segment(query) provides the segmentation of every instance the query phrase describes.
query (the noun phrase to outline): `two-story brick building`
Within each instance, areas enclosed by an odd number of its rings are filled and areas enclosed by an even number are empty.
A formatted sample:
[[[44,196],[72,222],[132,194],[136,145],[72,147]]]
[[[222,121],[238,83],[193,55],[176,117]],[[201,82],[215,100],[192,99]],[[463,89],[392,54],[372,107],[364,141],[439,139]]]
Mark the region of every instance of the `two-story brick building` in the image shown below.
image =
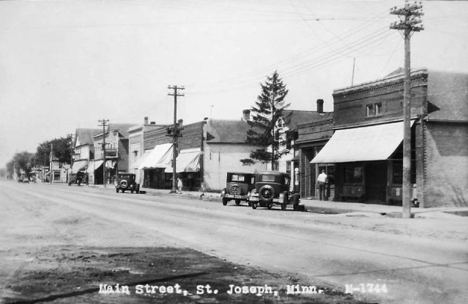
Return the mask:
[[[403,73],[394,73],[383,79],[372,82],[334,91],[334,120],[332,137],[312,160],[311,164],[334,166],[335,200],[357,200],[368,203],[401,204],[402,174],[402,151],[403,129],[402,114],[403,92]],[[411,71],[411,95],[412,171],[413,195],[423,207],[446,206],[468,206],[468,75],[464,74],[438,72],[423,69]]]

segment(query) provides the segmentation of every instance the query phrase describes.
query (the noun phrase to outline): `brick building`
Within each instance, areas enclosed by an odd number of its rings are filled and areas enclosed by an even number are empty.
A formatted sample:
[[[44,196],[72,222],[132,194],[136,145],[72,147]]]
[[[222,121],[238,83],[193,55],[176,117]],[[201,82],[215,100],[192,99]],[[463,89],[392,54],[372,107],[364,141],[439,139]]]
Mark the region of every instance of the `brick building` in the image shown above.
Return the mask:
[[[357,200],[368,203],[401,204],[402,172],[402,148],[403,130],[402,113],[403,91],[403,74],[396,72],[381,80],[333,91],[334,107],[333,125],[329,125],[333,132],[332,137],[314,157],[311,163],[316,165],[332,167],[335,191],[334,200]],[[411,97],[412,171],[413,195],[423,207],[448,206],[468,206],[468,75],[430,71],[422,69],[411,71]],[[331,130],[321,130],[326,133]]]

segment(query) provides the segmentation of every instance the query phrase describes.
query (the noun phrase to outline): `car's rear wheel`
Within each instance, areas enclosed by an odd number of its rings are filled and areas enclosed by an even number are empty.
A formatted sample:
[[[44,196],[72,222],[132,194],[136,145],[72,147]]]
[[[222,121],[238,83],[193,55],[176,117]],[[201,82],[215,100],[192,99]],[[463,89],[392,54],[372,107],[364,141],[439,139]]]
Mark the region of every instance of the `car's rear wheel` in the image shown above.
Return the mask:
[[[252,209],[257,209],[257,203],[253,202],[251,204]]]
[[[267,207],[268,209],[272,209],[273,205],[272,203],[269,203]]]
[[[134,192],[134,190],[131,190],[132,195]]]
[[[119,193],[119,188],[116,188],[116,193]]]
[[[242,200],[235,200],[236,205],[240,205],[241,201]]]

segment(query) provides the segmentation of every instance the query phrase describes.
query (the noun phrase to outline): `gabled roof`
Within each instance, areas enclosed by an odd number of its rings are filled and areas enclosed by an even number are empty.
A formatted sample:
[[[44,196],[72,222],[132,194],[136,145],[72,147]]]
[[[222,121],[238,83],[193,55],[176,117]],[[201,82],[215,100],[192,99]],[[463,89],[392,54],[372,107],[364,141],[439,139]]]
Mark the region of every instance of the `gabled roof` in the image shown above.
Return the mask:
[[[118,130],[119,133],[122,137],[127,138],[129,137],[129,129],[132,127],[137,126],[140,124],[118,123],[109,123],[108,128],[109,132],[113,132],[114,130]]]
[[[76,147],[77,139],[79,139],[80,145],[93,145],[93,137],[101,132],[101,130],[99,129],[81,128],[77,128],[75,134],[74,144]]]
[[[250,128],[247,122],[242,120],[223,120],[209,119],[206,126],[207,134],[207,143],[240,143],[245,144],[247,139],[247,132]]]
[[[292,130],[296,130],[298,126],[309,123],[328,119],[333,117],[333,112],[326,112],[320,113],[316,111],[289,110],[283,110],[283,118],[285,121],[287,126]]]

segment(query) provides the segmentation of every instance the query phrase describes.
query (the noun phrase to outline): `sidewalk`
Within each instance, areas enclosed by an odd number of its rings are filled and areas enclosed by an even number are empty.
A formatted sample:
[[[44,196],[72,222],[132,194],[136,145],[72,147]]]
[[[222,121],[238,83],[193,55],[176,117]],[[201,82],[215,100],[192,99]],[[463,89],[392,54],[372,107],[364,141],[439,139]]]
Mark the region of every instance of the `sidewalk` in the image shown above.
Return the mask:
[[[402,207],[385,205],[344,202],[324,201],[308,199],[301,199],[301,205],[305,205],[305,211],[309,212],[325,214],[333,214],[354,213],[379,215],[393,217],[401,217],[402,211]],[[411,212],[415,218],[460,218],[460,216],[468,216],[468,207],[452,207],[430,208],[415,208],[411,208]],[[221,198],[219,193],[204,192],[206,193],[195,191],[185,191],[181,194],[170,193],[170,190],[152,189],[142,188],[146,195],[163,196],[167,195],[185,197],[193,199],[201,199],[201,200],[217,202],[221,203]]]

